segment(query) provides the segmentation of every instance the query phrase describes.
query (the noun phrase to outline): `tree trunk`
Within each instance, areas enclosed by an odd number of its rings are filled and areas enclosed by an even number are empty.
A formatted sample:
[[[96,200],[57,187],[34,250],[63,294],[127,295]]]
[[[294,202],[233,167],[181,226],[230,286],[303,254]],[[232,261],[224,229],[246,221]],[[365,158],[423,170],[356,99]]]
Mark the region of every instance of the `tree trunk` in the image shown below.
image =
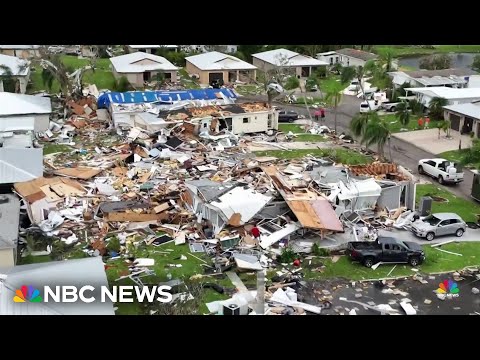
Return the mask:
[[[337,103],[335,100],[334,115],[334,126],[335,134],[337,134]]]
[[[393,162],[392,154],[391,149],[391,139],[389,136],[388,141],[389,152],[390,162]]]

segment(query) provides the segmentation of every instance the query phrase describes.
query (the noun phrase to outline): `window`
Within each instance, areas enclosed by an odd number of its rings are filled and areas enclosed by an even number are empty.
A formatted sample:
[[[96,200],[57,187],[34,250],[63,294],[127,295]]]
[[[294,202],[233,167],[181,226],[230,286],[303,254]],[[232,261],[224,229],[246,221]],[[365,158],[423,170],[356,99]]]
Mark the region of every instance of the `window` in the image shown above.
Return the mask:
[[[330,65],[333,65],[333,59],[334,61],[333,57],[330,57]],[[338,58],[337,57],[337,59],[338,59]]]
[[[430,160],[430,161],[425,162],[425,164],[433,166],[437,165],[436,164],[435,162]]]
[[[391,245],[389,244],[385,244],[384,247],[385,250],[390,250],[391,249]]]
[[[450,220],[446,220],[442,221],[439,225],[440,226],[445,226],[450,225]]]
[[[400,246],[395,244],[392,245],[392,250],[396,251],[400,251]]]
[[[207,128],[208,124],[209,123],[204,122],[206,123],[203,123],[203,127],[206,128]]]
[[[406,248],[402,246],[401,245],[400,249],[402,252],[406,252],[407,250],[407,248]]]
[[[250,118],[246,117],[247,118],[243,118],[243,123],[245,124],[250,122]]]
[[[268,120],[272,120],[272,114],[268,114]]]
[[[339,58],[337,55],[335,62],[338,63],[339,62]]]

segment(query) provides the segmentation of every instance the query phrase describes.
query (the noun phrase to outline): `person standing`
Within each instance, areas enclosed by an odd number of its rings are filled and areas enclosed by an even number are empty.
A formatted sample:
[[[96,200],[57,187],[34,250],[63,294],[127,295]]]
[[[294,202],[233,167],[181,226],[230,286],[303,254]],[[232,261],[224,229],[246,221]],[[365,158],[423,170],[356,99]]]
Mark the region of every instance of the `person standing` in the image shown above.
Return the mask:
[[[418,120],[418,125],[420,129],[423,129],[424,124],[423,117],[420,117]]]
[[[314,113],[315,121],[318,122],[320,117],[320,110],[316,109]]]
[[[427,116],[425,119],[425,129],[428,129],[429,127],[430,122],[430,118]]]
[[[323,107],[320,109],[320,113],[321,121],[324,122],[325,122],[325,109]]]
[[[261,234],[259,229],[256,225],[252,228],[251,233],[255,240],[259,240],[260,238],[260,234]]]

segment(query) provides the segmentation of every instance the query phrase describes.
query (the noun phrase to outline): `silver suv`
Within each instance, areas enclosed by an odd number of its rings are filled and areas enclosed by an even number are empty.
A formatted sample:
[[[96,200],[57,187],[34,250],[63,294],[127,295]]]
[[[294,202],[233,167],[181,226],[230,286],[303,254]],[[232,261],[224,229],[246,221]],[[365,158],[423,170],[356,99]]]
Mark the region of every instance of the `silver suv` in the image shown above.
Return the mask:
[[[466,230],[467,226],[461,217],[453,213],[436,213],[426,217],[422,220],[418,220],[412,223],[411,230],[414,234],[431,242],[436,236],[449,235],[455,234],[457,237],[461,237]]]

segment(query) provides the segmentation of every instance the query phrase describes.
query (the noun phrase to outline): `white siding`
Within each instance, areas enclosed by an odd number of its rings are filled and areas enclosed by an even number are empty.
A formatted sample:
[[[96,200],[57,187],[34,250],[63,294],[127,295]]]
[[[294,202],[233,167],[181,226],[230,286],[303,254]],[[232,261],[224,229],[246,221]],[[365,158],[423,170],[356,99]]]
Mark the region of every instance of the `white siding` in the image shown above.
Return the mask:
[[[268,130],[268,111],[263,113],[252,113],[238,114],[232,117],[232,129],[234,134],[264,132]],[[244,119],[248,119],[248,122],[244,123]]]
[[[49,127],[50,119],[50,115],[48,114],[43,114],[41,115],[35,115],[35,126],[34,131],[37,132],[42,132],[46,131]]]

